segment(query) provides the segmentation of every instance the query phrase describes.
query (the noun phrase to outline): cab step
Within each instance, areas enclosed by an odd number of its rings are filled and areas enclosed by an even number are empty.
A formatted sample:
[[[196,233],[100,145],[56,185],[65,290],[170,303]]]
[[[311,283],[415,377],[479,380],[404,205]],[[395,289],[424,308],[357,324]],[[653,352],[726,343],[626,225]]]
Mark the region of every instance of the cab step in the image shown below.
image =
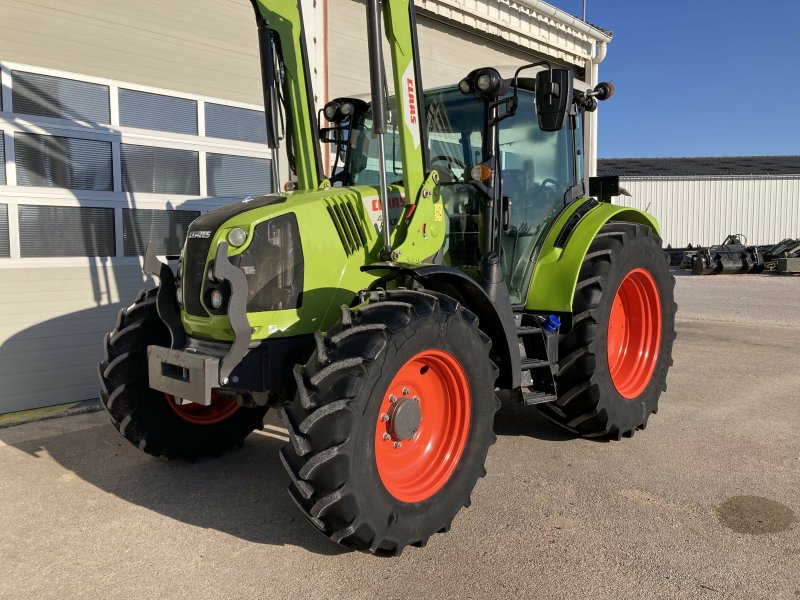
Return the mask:
[[[536,392],[523,392],[522,397],[523,404],[530,406],[531,405],[541,404],[556,401],[559,397],[556,395],[538,391]]]
[[[517,326],[516,331],[518,336],[523,336],[527,335],[538,334],[541,332],[541,328],[535,325],[526,325],[522,326]]]
[[[540,359],[528,358],[523,358],[520,363],[523,370],[528,370],[534,368],[541,368],[545,367],[549,368],[551,365],[549,361]]]

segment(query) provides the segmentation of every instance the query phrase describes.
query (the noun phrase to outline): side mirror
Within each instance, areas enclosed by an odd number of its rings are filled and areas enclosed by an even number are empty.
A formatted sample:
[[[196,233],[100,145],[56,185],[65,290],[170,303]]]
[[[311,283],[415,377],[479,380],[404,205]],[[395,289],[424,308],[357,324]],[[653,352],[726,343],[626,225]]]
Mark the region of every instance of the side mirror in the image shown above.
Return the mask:
[[[553,132],[561,130],[569,113],[570,103],[573,98],[573,73],[570,69],[554,68],[538,72],[536,80],[536,108],[539,127],[542,131]]]

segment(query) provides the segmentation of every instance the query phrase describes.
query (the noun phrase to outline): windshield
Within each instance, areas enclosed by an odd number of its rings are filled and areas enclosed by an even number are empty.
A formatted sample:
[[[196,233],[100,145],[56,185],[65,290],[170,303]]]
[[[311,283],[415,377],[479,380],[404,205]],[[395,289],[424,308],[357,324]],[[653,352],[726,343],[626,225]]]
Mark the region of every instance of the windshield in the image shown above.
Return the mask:
[[[483,155],[483,134],[485,103],[470,96],[463,95],[455,86],[425,93],[425,101],[429,134],[428,139],[432,167],[437,169],[442,177],[442,183],[465,180],[465,171],[481,162]],[[354,124],[350,140],[350,149],[346,171],[348,180],[344,185],[364,185],[377,186],[379,182],[377,139],[372,132],[372,112],[368,111],[358,118]],[[403,180],[401,153],[399,139],[398,123],[393,98],[389,98],[389,122],[384,140],[388,184],[402,184]]]

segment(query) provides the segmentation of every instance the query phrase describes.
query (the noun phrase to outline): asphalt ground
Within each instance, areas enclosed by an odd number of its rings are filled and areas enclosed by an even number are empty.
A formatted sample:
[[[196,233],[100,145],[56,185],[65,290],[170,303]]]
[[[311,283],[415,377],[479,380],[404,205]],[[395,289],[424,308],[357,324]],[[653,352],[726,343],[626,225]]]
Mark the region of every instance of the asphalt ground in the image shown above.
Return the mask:
[[[673,366],[660,410],[646,430],[619,442],[595,442],[567,436],[529,408],[507,407],[497,418],[498,443],[489,452],[487,477],[478,483],[471,508],[459,513],[449,534],[434,536],[425,549],[409,548],[400,558],[386,559],[339,550],[302,519],[284,490],[287,480],[276,454],[287,438],[272,413],[264,432],[251,436],[243,449],[196,463],[152,459],[126,443],[99,412],[0,429],[0,597],[16,600],[30,598],[488,598],[799,598],[800,586],[800,279],[759,276],[678,277],[676,293],[680,306]]]

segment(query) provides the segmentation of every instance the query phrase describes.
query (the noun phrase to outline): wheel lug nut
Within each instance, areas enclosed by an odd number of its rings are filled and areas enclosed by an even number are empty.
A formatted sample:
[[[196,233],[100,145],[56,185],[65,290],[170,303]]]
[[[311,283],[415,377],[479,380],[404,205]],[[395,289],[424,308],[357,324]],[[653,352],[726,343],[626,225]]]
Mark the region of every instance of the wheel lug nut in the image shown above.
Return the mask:
[[[420,398],[418,396],[414,396],[413,399],[416,402],[420,402]]]
[[[381,414],[380,416],[380,420],[383,422],[387,422],[389,419],[389,418],[388,414]]]
[[[403,388],[402,393],[403,396],[406,396],[410,394],[410,390],[407,388]]]
[[[399,449],[397,448],[401,448],[402,444],[400,441],[396,441],[395,443],[394,441],[394,448]]]
[[[383,440],[387,441],[391,440],[391,435],[388,433],[384,433],[383,436]]]
[[[395,395],[391,394],[390,396],[389,394],[389,400],[392,404],[393,403],[397,401],[397,397]]]

